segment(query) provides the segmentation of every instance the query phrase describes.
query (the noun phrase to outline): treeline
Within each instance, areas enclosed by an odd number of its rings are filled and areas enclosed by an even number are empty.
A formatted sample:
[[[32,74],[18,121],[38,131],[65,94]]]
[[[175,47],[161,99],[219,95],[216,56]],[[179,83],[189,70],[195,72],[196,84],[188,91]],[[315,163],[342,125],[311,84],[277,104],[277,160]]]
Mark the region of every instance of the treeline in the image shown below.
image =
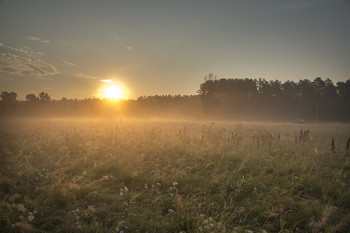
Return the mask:
[[[70,99],[52,100],[48,93],[42,92],[38,95],[28,94],[25,101],[18,101],[16,92],[1,92],[0,115],[4,117],[12,117],[16,116],[23,117],[31,116],[40,117],[91,117],[95,116],[112,117],[160,117],[164,118],[179,117],[197,119],[245,120],[290,121],[297,119],[302,119],[308,121],[350,121],[350,79],[344,82],[333,83],[330,79],[315,78],[313,81],[306,79],[296,82],[290,81],[282,82],[278,80],[270,81],[263,79],[234,79],[218,78],[210,73],[201,85],[196,95],[168,95],[142,96],[135,100],[123,100],[115,101],[95,99]]]
[[[288,81],[284,82],[277,80],[268,81],[264,79],[218,79],[210,73],[205,82],[201,84],[198,93],[202,98],[206,113],[220,117],[232,117],[242,119],[257,120],[290,120],[300,118],[310,121],[350,121],[350,79],[344,82],[337,82],[336,86],[331,79],[316,78],[312,81],[307,79],[300,80],[299,82]]]
[[[201,100],[199,96],[189,95],[168,95],[142,96],[135,100],[113,100],[92,98],[82,99],[68,99],[64,97],[60,100],[51,99],[48,93],[42,92],[39,95],[31,94],[26,95],[26,101],[17,100],[17,94],[13,92],[2,92],[0,104],[0,117],[97,117],[133,117],[137,118],[142,117],[184,117],[199,116],[201,111]]]

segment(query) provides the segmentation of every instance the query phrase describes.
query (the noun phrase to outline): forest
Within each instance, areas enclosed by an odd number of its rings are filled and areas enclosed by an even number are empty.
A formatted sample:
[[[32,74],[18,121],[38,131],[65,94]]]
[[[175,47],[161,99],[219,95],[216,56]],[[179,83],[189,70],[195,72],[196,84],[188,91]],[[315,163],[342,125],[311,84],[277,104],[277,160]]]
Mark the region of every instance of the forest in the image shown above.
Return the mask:
[[[104,117],[165,118],[211,119],[228,120],[271,121],[292,121],[298,119],[315,122],[322,121],[350,121],[350,79],[334,83],[330,78],[324,79],[318,77],[313,80],[303,79],[297,82],[289,81],[282,82],[278,80],[255,79],[219,78],[210,72],[200,85],[198,92],[193,95],[165,95],[141,96],[136,99],[119,100],[114,102],[107,99],[90,98],[86,99],[68,99],[64,97],[60,100],[51,99],[48,93],[42,92],[37,95],[32,93],[26,94],[26,100],[17,100],[17,93],[4,91],[1,93],[0,112],[0,117],[87,117],[100,116]]]

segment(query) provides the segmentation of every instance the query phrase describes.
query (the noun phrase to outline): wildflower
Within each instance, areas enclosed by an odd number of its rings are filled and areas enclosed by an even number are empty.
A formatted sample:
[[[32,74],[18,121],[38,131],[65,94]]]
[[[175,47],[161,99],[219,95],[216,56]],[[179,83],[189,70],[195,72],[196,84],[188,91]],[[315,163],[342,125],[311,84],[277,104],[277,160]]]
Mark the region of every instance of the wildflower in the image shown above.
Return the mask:
[[[152,171],[149,173],[153,174],[157,172],[155,170],[150,170]]]
[[[124,188],[125,192],[128,192],[128,188],[125,186]]]
[[[222,223],[220,222],[218,222],[217,225],[218,230],[220,230],[222,227]]]
[[[89,211],[94,212],[95,210],[95,209],[94,205],[89,205],[88,208]]]
[[[128,206],[128,203],[125,201],[122,203],[126,206]]]
[[[169,209],[168,211],[169,213],[173,213],[176,212],[172,209]]]
[[[35,217],[33,215],[29,215],[27,219],[28,219],[29,222],[33,221]]]
[[[148,186],[146,182],[144,186],[146,191],[147,189],[148,191]]]
[[[214,218],[210,217],[208,218],[209,222],[212,222],[214,220],[212,219]]]

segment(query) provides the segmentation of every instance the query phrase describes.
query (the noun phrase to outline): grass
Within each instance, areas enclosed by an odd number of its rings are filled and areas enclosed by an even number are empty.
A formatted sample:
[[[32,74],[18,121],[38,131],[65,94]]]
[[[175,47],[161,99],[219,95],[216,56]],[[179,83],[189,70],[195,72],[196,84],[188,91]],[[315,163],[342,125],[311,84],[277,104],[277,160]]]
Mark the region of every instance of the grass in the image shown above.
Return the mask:
[[[292,232],[350,232],[350,157],[346,150],[346,141],[349,136],[350,124],[313,124],[210,122],[106,120],[3,120],[0,124],[0,228],[8,232]],[[295,140],[301,130],[311,129],[307,140]],[[331,150],[332,137],[335,142],[335,154]]]

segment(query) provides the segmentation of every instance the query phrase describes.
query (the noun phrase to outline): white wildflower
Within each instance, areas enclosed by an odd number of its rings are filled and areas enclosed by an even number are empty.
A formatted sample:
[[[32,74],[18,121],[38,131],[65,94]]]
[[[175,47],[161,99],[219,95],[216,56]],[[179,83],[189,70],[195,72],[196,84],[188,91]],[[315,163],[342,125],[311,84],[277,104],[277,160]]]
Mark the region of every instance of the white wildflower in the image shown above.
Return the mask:
[[[172,209],[169,209],[168,211],[169,213],[173,213],[176,212]]]
[[[94,205],[89,205],[88,207],[88,211],[94,212],[95,210],[95,209]]]
[[[29,222],[33,221],[35,217],[33,215],[29,215],[27,219],[28,219]]]

